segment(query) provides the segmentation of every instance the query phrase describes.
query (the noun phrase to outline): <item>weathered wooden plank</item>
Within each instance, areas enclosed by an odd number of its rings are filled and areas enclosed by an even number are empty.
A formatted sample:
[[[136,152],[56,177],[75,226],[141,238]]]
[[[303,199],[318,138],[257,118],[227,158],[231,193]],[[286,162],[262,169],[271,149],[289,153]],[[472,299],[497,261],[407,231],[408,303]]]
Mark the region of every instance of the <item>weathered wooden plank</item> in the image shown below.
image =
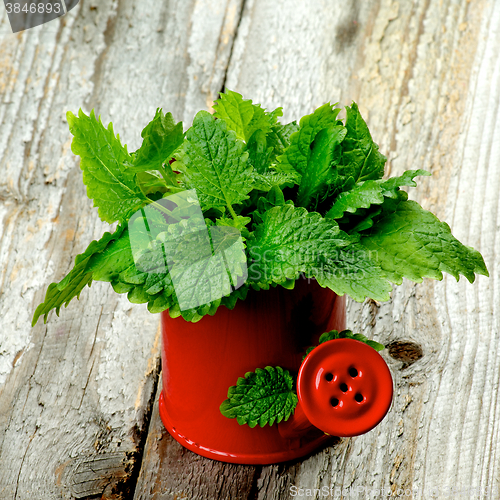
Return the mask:
[[[290,498],[292,486],[305,489],[324,488],[333,493],[343,488],[364,498],[379,497],[383,487],[386,495],[413,491],[414,498],[445,497],[449,487],[465,487],[463,496],[473,498],[498,498],[499,491],[482,495],[479,488],[498,488],[498,367],[497,343],[500,332],[498,282],[498,194],[500,186],[498,107],[499,100],[498,67],[500,5],[496,2],[449,0],[342,2],[246,1],[225,84],[269,108],[284,106],[286,120],[296,119],[328,100],[347,104],[356,99],[382,152],[388,156],[390,173],[397,175],[407,168],[424,168],[432,172],[432,179],[421,180],[410,196],[448,222],[457,238],[481,251],[492,277],[479,277],[474,285],[448,276],[441,282],[406,283],[395,289],[390,303],[348,303],[349,326],[392,347],[384,355],[392,370],[395,383],[395,398],[391,411],[381,425],[364,436],[343,440],[300,463],[256,468],[251,490],[247,485],[254,472],[243,466],[236,470],[241,487],[236,497],[232,491],[216,489],[221,477],[234,477],[235,471],[228,464],[210,465],[213,490],[193,487],[206,479],[208,462],[184,451],[182,467],[171,465],[179,446],[165,435],[155,412],[135,498],[173,499],[246,498],[273,499]],[[323,498],[322,493],[310,491],[312,498]]]
[[[134,498],[136,500],[151,500],[155,499],[170,500],[207,498],[205,499],[226,498],[237,500],[251,498],[253,493],[252,485],[256,482],[260,468],[252,466],[244,466],[217,462],[197,455],[184,448],[171,437],[164,427],[160,419],[158,409],[158,400],[156,399],[145,449],[145,454]],[[162,390],[160,381],[158,394]]]
[[[0,169],[1,225],[0,384],[0,499],[127,498],[133,490],[158,375],[159,361],[158,317],[150,315],[144,306],[131,306],[124,296],[117,296],[108,285],[96,283],[57,317],[52,313],[46,326],[41,323],[31,330],[31,317],[49,282],[61,279],[92,238],[99,238],[109,226],[101,222],[86,195],[76,157],[70,151],[71,139],[65,117],[65,111],[96,108],[105,123],[114,120],[116,130],[132,151],[140,145],[140,132],[160,105],[174,113],[176,118],[192,120],[193,110],[209,106],[222,85],[241,3],[237,0],[208,2],[96,1],[82,1],[71,13],[47,25],[15,35],[9,32],[6,16],[2,16],[0,51]]]
[[[299,464],[258,468],[229,466],[207,461],[184,451],[169,437],[155,440],[162,428],[155,416],[146,455],[162,462],[146,459],[136,496],[146,498],[154,491],[157,498],[249,498],[289,498],[289,487],[342,487],[435,488],[455,484],[474,487],[495,486],[498,376],[495,341],[499,333],[497,271],[498,156],[495,124],[498,101],[495,66],[498,50],[498,5],[460,2],[364,3],[362,10],[354,1],[348,9],[339,3],[304,5],[247,1],[226,84],[270,107],[283,104],[289,120],[328,100],[358,100],[395,174],[410,166],[428,168],[435,174],[432,182],[422,182],[417,199],[450,223],[457,237],[481,250],[493,277],[473,285],[449,281],[399,287],[390,304],[350,304],[349,316],[354,327],[385,342],[412,341],[422,348],[423,358],[410,364],[418,349],[391,349],[402,361],[390,360],[397,387],[393,409],[381,427],[365,436],[343,441]],[[48,325],[31,331],[27,326],[33,305],[41,299],[40,288],[67,271],[75,254],[82,251],[90,235],[98,238],[104,229],[87,203],[69,146],[63,110],[98,105],[104,119],[133,125],[121,133],[134,150],[145,109],[150,116],[159,103],[189,122],[195,110],[209,105],[224,78],[224,67],[238,17],[239,4],[229,4],[211,18],[202,3],[167,6],[159,15],[150,4],[84,4],[64,20],[57,32],[43,29],[4,39],[0,146],[2,165],[2,322],[1,374],[6,381],[0,395],[1,454],[0,479],[2,498],[56,497],[112,496],[135,459],[128,454],[140,451],[140,433],[156,374],[158,350],[148,351],[154,344],[154,326],[143,328],[150,316],[141,314],[100,284]],[[119,345],[136,345],[133,360]]]

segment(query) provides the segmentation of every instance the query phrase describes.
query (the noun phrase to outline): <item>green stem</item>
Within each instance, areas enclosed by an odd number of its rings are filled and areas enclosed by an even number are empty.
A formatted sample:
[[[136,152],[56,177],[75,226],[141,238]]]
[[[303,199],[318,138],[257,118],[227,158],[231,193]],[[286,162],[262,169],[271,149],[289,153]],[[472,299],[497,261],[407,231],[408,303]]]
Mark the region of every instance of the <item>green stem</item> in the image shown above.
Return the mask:
[[[159,167],[158,170],[163,178],[167,185],[170,185],[170,181],[167,176],[166,173],[166,172],[162,164],[162,166]]]
[[[227,205],[230,213],[233,219],[235,220],[237,219],[237,215],[231,205],[232,204],[229,204]]]

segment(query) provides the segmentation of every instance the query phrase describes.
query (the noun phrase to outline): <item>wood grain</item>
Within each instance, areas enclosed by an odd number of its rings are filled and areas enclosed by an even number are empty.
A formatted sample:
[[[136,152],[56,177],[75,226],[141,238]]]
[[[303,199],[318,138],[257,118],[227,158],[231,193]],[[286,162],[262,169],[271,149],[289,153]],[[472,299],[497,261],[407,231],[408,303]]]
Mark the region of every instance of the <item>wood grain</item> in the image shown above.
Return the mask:
[[[495,126],[499,103],[497,57],[500,44],[498,29],[499,3],[430,1],[389,2],[352,3],[343,16],[329,17],[325,4],[322,16],[301,12],[299,3],[272,11],[265,2],[247,2],[227,78],[227,85],[248,95],[254,95],[267,106],[281,105],[299,115],[326,101],[359,102],[375,138],[388,158],[391,174],[399,174],[406,168],[425,168],[434,174],[410,195],[449,223],[459,240],[481,250],[492,277],[480,277],[474,285],[448,277],[441,282],[424,281],[420,286],[409,282],[394,290],[392,301],[386,304],[350,304],[348,321],[361,332],[385,343],[404,341],[416,344],[424,356],[408,366],[407,360],[386,358],[393,371],[396,387],[395,400],[387,419],[371,433],[351,440],[341,455],[338,449],[303,462],[293,474],[293,484],[306,488],[386,488],[395,494],[399,490],[436,491],[442,496],[450,486],[472,488],[470,498],[479,497],[479,488],[498,488],[498,446],[497,415],[498,369],[495,346],[499,333],[497,282],[498,278],[498,213],[499,169],[497,146],[500,129]],[[282,34],[286,32],[266,47],[258,42],[262,31]],[[262,487],[257,498],[288,498],[288,492],[268,494]],[[269,63],[277,54],[282,54],[278,72]],[[250,72],[262,75],[257,85],[249,78]],[[292,46],[291,38],[306,40]],[[340,2],[332,11],[341,11]]]
[[[498,241],[499,127],[495,127],[499,96],[496,58],[500,45],[497,19],[500,12],[498,3],[455,1],[373,2],[272,2],[246,0],[225,84],[271,109],[283,105],[285,121],[295,119],[327,101],[347,104],[356,99],[381,150],[389,157],[388,171],[396,176],[409,167],[431,170],[433,179],[423,179],[410,196],[448,222],[457,238],[483,252],[491,278],[479,277],[474,285],[447,276],[442,282],[424,281],[421,285],[407,282],[394,290],[392,300],[387,304],[349,302],[348,320],[354,329],[393,347],[383,354],[393,372],[396,396],[391,410],[381,425],[366,435],[342,441],[299,463],[256,468],[252,490],[247,490],[247,476],[241,480],[240,496],[179,488],[175,494],[170,486],[180,481],[162,461],[154,478],[141,473],[135,498],[191,498],[195,499],[226,498],[291,499],[293,485],[319,499],[324,488],[338,498],[341,490],[378,498],[382,493],[403,496],[406,492],[415,498],[446,497],[452,487],[463,488],[462,494],[471,498],[498,498],[498,434],[496,422],[499,371],[495,345],[500,332],[498,314],[498,255],[494,245]],[[162,457],[152,439],[146,447],[143,471],[150,470]],[[220,475],[228,476],[227,464],[209,472],[215,484]],[[198,465],[185,465],[191,474],[197,477]],[[160,425],[154,413],[152,426]]]
[[[340,489],[370,498],[383,488],[395,496],[408,489],[414,498],[445,498],[448,487],[464,488],[463,498],[499,498],[499,359],[497,346],[500,335],[499,253],[500,129],[498,116],[500,91],[500,3],[483,0],[345,1],[254,0],[178,1],[83,0],[71,13],[45,26],[12,36],[3,17],[0,27],[0,228],[0,499],[114,498],[156,499],[291,499],[291,487],[311,489],[312,498],[324,498],[314,488]],[[479,277],[474,284],[447,276],[442,282],[405,283],[395,289],[390,303],[348,303],[348,323],[351,328],[391,346],[384,354],[395,379],[395,400],[384,423],[364,436],[341,440],[301,462],[264,467],[236,466],[207,460],[181,448],[162,428],[155,401],[159,371],[158,320],[99,282],[46,324],[30,328],[31,315],[49,282],[61,279],[91,238],[99,238],[106,229],[87,199],[76,159],[71,153],[65,111],[95,108],[106,124],[111,120],[131,151],[140,146],[140,131],[159,105],[189,126],[197,109],[209,109],[223,85],[271,108],[282,105],[286,122],[304,115],[325,102],[358,103],[393,175],[412,167],[432,171],[409,195],[447,222],[458,239],[482,252],[491,278]]]
[[[156,399],[145,449],[145,453],[134,499],[139,500],[160,499],[165,500],[229,498],[236,500],[250,499],[253,490],[252,486],[258,478],[259,467],[228,464],[219,462],[199,456],[184,448],[171,437],[161,422],[158,410],[158,400]],[[160,381],[158,393],[162,390]]]
[[[216,92],[222,87],[234,30],[239,18],[240,1],[231,0],[211,2],[182,2],[82,1],[71,13],[49,24],[16,35],[9,33],[6,16],[2,18],[0,54],[0,86],[2,98],[0,109],[0,185],[1,209],[0,278],[2,285],[0,308],[0,499],[130,498],[135,485],[159,371],[158,316],[149,315],[145,306],[131,306],[124,296],[117,296],[107,284],[95,283],[57,317],[51,312],[47,326],[41,322],[32,329],[30,323],[36,305],[42,301],[49,282],[58,281],[71,269],[76,254],[83,252],[92,238],[99,238],[109,227],[100,221],[85,193],[77,158],[70,151],[71,138],[65,116],[66,110],[95,109],[106,125],[112,119],[122,139],[132,151],[140,145],[140,131],[154,115],[155,109],[161,106],[189,124],[195,110],[209,107]]]

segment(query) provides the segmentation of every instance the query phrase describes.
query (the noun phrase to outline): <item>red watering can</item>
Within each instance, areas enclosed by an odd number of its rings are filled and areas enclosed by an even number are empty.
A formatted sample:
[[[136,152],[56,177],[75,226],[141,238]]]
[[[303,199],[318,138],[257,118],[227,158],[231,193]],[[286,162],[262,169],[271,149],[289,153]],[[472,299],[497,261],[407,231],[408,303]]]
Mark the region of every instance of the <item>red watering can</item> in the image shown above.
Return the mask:
[[[340,339],[323,343],[302,360],[306,348],[317,343],[321,333],[334,329],[340,331],[345,329],[345,297],[340,297],[330,290],[321,287],[313,280],[299,279],[292,291],[279,287],[264,291],[250,291],[245,301],[238,301],[233,311],[221,306],[213,316],[205,316],[197,323],[187,322],[181,318],[171,319],[167,312],[162,313],[162,374],[163,388],[160,398],[160,415],[165,426],[173,437],[184,446],[197,454],[220,461],[242,464],[270,464],[296,459],[308,454],[325,443],[329,435],[352,436],[366,432],[379,423],[388,411],[392,400],[393,385],[389,370],[383,359],[374,349],[356,340]],[[227,396],[228,388],[247,373],[266,366],[278,366],[297,374],[297,389],[299,403],[291,419],[276,425],[250,428],[222,415],[218,409]]]

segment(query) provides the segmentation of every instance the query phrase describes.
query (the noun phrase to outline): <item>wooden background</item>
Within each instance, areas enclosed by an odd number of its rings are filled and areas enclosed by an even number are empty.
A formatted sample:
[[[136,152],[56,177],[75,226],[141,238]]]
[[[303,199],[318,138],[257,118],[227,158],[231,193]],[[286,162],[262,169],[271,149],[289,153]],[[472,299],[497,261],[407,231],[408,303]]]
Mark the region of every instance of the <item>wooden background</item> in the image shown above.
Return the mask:
[[[382,487],[395,496],[412,488],[414,498],[445,498],[449,486],[466,488],[464,498],[500,498],[499,298],[500,192],[500,2],[493,0],[301,0],[82,0],[69,14],[44,26],[12,35],[4,9],[0,7],[0,492],[1,500],[90,499],[291,499],[291,488],[355,488],[359,498],[379,498],[374,490]],[[189,126],[197,109],[208,109],[224,85],[268,107],[284,106],[286,121],[302,116],[327,101],[349,104],[356,99],[394,175],[412,167],[430,170],[433,177],[421,179],[410,195],[450,224],[456,237],[483,253],[491,278],[479,277],[474,284],[447,276],[442,282],[406,283],[394,290],[390,303],[348,303],[349,326],[392,347],[384,353],[395,380],[395,402],[383,423],[365,436],[342,440],[299,463],[261,467],[227,465],[201,458],[183,449],[162,429],[157,410],[159,371],[159,317],[115,294],[108,284],[96,283],[57,317],[52,312],[46,325],[29,326],[32,315],[50,282],[62,279],[92,238],[99,238],[107,228],[86,196],[77,159],[71,152],[65,112],[96,109],[105,123],[111,122],[132,151],[140,145],[140,132],[160,106]]]

